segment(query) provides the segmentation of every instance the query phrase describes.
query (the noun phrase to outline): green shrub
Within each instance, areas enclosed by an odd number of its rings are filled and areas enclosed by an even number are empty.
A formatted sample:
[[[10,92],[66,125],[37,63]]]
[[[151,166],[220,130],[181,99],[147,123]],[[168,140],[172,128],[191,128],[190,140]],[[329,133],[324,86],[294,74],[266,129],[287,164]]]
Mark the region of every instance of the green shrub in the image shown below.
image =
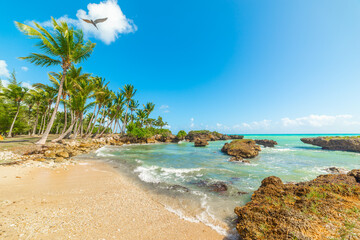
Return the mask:
[[[163,137],[167,137],[172,134],[170,130],[168,129],[160,129],[151,127],[143,128],[139,126],[141,125],[134,123],[129,123],[127,126],[127,133],[129,136],[136,137],[142,139],[146,139],[158,134],[162,135]]]
[[[186,139],[184,138],[188,135],[187,134],[184,130],[180,130],[177,135],[177,138],[180,139]]]

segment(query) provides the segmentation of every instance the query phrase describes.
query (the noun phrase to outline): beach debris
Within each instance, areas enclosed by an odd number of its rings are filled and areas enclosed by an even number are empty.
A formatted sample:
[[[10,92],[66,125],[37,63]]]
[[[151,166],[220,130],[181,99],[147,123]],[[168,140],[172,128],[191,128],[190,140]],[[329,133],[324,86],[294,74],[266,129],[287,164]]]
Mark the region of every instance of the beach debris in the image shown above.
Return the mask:
[[[103,18],[94,20],[85,19],[81,19],[84,21],[88,23],[94,25],[98,30],[97,24],[100,23],[104,22],[109,18]]]

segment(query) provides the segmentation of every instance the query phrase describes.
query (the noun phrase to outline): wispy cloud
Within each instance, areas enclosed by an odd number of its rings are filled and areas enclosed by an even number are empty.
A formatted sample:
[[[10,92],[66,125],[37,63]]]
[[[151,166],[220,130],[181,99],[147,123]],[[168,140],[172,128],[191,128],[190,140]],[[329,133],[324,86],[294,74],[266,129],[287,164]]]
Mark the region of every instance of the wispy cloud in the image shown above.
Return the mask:
[[[30,69],[29,68],[24,66],[22,66],[21,69],[22,70],[26,72]]]
[[[348,115],[334,115],[336,116],[328,115],[311,115],[303,117],[296,118],[294,119],[286,118],[282,118],[281,121],[283,126],[286,127],[306,126],[317,127],[321,127],[334,125],[340,123],[344,123],[344,120],[347,120],[352,118],[354,116],[346,114]]]
[[[0,60],[0,78],[8,78],[10,77],[10,73],[7,67],[8,67],[8,66],[5,60]]]
[[[80,28],[84,31],[86,38],[93,37],[102,41],[106,44],[109,44],[113,42],[122,34],[134,32],[137,30],[137,26],[134,24],[133,20],[127,18],[122,11],[116,0],[108,0],[98,3],[89,3],[87,6],[87,11],[79,9],[76,14],[77,19],[70,18],[66,15],[55,19],[61,21],[65,21],[69,24],[73,25]],[[104,22],[97,24],[98,30],[91,24],[85,22],[81,19],[90,19],[94,20],[100,18],[109,18]],[[45,27],[51,27],[52,25],[51,20],[45,22],[39,23]]]
[[[170,112],[169,108],[171,108],[167,105],[161,105],[160,107],[160,111],[161,109],[163,113],[167,113]]]
[[[195,126],[194,122],[194,118],[191,118],[190,121],[190,128],[193,128]]]

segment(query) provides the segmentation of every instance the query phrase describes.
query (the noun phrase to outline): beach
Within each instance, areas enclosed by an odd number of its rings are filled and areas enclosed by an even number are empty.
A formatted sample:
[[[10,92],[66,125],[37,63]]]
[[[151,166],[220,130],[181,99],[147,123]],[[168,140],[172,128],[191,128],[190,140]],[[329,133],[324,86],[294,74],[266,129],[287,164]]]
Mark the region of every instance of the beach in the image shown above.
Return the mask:
[[[104,163],[92,161],[82,161],[70,164],[56,164],[48,167],[46,163],[24,164],[0,167],[0,239],[7,239],[154,239],[224,239],[217,232],[200,222],[190,222],[169,211],[158,201],[155,195],[139,186],[130,179],[117,171],[110,165]]]

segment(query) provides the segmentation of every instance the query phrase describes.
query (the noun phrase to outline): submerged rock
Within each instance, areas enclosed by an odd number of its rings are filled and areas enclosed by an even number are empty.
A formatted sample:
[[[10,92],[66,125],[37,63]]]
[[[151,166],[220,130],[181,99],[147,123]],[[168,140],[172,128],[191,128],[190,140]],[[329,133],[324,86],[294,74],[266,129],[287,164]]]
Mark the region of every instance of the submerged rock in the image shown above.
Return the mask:
[[[256,144],[254,140],[248,139],[242,139],[240,140],[233,140],[233,141],[229,143],[225,143],[225,144],[221,150],[223,152],[227,154],[235,157],[240,160],[243,158],[253,158],[257,156],[261,150],[260,146]]]
[[[196,139],[194,143],[194,146],[197,147],[204,147],[209,144],[207,140],[203,139]]]
[[[360,235],[360,225],[358,224],[360,216],[360,170],[352,170],[347,175],[343,174],[334,174],[322,175],[311,181],[294,184],[284,184],[280,178],[273,176],[264,179],[259,189],[254,192],[249,203],[242,207],[236,207],[234,211],[238,217],[238,222],[236,227],[242,239],[246,240],[259,239],[270,239],[268,240],[286,239],[358,239]]]
[[[330,173],[337,174],[344,174],[348,172],[346,169],[334,167],[330,167],[330,168],[323,169],[326,171]]]
[[[326,137],[306,138],[301,138],[301,141],[304,143],[322,147],[322,149],[331,150],[349,151],[354,152],[360,152],[360,137],[356,136],[357,137]]]
[[[226,183],[224,182],[213,182],[206,180],[200,180],[196,182],[190,182],[190,183],[202,188],[207,188],[209,191],[221,193],[219,192],[226,192],[228,189],[228,187]]]
[[[256,144],[261,145],[265,147],[276,147],[274,146],[279,144],[276,141],[272,140],[262,139],[264,140],[255,140]]]
[[[189,192],[189,189],[183,186],[179,185],[173,185],[168,188],[171,190],[182,192]]]

